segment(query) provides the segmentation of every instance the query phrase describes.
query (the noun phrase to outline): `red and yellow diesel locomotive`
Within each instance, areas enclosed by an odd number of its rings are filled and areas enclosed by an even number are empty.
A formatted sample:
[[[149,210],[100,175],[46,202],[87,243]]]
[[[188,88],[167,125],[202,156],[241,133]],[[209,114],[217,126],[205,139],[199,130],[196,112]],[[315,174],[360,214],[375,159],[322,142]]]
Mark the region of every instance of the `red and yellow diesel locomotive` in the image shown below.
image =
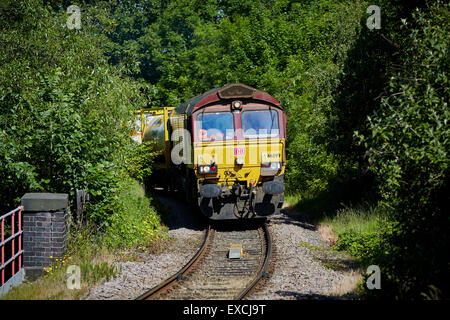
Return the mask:
[[[215,88],[191,99],[175,108],[169,107],[156,110],[141,110],[143,141],[150,140],[154,141],[159,154],[156,160],[155,174],[159,176],[158,181],[163,181],[167,188],[184,193],[187,201],[198,204],[203,214],[213,220],[223,220],[247,218],[264,218],[276,213],[281,209],[284,199],[284,175],[286,159],[285,151],[286,133],[286,114],[278,101],[269,94],[243,84],[230,84],[219,88]]]

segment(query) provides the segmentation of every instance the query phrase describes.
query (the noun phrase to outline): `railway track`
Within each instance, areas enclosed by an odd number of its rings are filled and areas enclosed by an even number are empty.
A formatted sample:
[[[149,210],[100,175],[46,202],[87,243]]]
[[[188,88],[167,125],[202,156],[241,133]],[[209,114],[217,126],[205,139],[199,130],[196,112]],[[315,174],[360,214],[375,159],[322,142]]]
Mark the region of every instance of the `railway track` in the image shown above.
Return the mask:
[[[166,280],[137,298],[137,300],[151,300],[155,299],[168,300],[218,300],[244,299],[262,278],[268,278],[267,272],[272,253],[272,239],[266,223],[255,228],[240,230],[222,230],[214,229],[210,225],[205,229],[203,243],[195,255],[183,268]],[[229,259],[228,254],[231,245],[242,245],[244,255],[238,259]]]

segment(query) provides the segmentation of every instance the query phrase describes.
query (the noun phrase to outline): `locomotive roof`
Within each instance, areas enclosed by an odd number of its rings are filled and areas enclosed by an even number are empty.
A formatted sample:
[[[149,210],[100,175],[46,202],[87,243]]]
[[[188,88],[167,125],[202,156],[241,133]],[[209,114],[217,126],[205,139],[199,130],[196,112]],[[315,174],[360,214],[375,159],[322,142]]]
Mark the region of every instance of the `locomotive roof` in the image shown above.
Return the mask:
[[[178,113],[191,115],[196,110],[208,104],[222,100],[241,99],[248,99],[264,101],[264,102],[269,103],[281,108],[280,102],[276,99],[267,93],[262,91],[240,83],[236,83],[232,84],[228,84],[222,87],[214,88],[183,103],[174,109]]]

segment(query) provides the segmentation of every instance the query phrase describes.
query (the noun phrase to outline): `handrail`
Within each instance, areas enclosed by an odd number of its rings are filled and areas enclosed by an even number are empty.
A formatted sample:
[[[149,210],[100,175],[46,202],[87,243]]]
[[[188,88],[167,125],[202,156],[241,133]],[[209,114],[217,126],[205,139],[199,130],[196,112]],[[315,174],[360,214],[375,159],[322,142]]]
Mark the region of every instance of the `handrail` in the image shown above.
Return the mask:
[[[19,231],[17,232],[13,235],[12,235],[8,238],[5,240],[1,242],[0,243],[0,247],[4,245],[11,240],[24,233],[22,232],[24,231]]]
[[[23,206],[19,206],[19,207],[1,216],[0,215],[0,220],[5,218],[11,215],[20,210],[23,210]]]
[[[11,263],[12,263],[11,273],[11,277],[15,276],[16,271],[15,264],[16,259],[18,258],[18,271],[20,271],[22,267],[22,256],[23,252],[22,247],[22,236],[23,232],[22,227],[22,214],[23,206],[20,206],[15,209],[1,216],[0,217],[0,234],[1,262],[0,266],[1,274],[0,287],[5,284],[5,267]],[[11,216],[11,236],[5,240],[5,229],[4,231],[5,219]],[[11,242],[11,258],[5,262],[5,246],[7,242]],[[19,230],[15,231],[15,216],[18,212],[18,229]],[[15,240],[18,236],[18,252],[15,251]]]

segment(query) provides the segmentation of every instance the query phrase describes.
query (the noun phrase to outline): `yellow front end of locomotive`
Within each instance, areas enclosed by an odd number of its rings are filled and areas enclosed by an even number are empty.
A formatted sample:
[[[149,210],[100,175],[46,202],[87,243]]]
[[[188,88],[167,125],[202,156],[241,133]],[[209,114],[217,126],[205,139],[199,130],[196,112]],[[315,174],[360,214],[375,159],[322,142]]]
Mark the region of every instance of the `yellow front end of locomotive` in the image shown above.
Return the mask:
[[[197,178],[201,181],[206,180],[210,183],[215,183],[221,185],[227,185],[231,186],[234,182],[246,182],[246,187],[255,186],[268,179],[284,174],[285,166],[285,140],[277,138],[276,139],[236,140],[205,142],[200,142],[194,143],[194,167],[196,171]],[[208,166],[211,168],[206,172],[201,169]]]

